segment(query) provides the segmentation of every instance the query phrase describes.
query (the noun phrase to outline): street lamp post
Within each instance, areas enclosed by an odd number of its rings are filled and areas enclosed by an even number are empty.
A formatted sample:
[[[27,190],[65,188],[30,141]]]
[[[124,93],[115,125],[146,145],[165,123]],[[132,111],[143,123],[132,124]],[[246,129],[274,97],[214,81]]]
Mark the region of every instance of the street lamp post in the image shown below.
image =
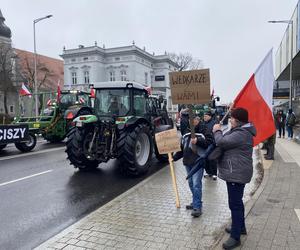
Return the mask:
[[[269,21],[269,23],[287,23],[291,27],[290,48],[290,78],[289,95],[289,108],[292,109],[292,70],[293,64],[292,59],[293,61],[293,20],[281,20],[279,21]]]
[[[45,19],[52,17],[52,15],[47,15],[47,16],[35,19],[33,22],[34,40],[34,80],[35,104],[35,111],[36,119],[38,119],[39,112],[38,111],[38,94],[37,71],[37,60],[36,43],[36,37],[35,28],[35,24]]]

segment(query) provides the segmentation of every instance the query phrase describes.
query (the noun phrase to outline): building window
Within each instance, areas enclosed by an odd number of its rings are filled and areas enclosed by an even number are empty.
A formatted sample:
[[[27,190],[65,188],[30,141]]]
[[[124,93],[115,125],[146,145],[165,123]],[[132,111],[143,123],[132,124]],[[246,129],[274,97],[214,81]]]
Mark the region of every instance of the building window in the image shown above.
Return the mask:
[[[89,76],[89,71],[84,71],[84,82],[85,84],[89,84],[90,83]]]
[[[70,62],[76,62],[76,59],[74,58],[70,60],[72,61]]]
[[[88,60],[88,57],[84,57],[83,60],[86,61]]]
[[[9,106],[9,111],[10,113],[14,113],[14,106],[12,105]]]
[[[127,80],[126,76],[127,72],[125,70],[121,70],[120,75],[121,73],[121,81],[126,81]]]
[[[72,72],[72,83],[73,85],[77,84],[77,73],[76,72]]]
[[[115,73],[116,72],[112,71],[110,73],[110,81],[115,81]]]
[[[148,74],[149,73],[145,72],[145,84],[148,84]]]

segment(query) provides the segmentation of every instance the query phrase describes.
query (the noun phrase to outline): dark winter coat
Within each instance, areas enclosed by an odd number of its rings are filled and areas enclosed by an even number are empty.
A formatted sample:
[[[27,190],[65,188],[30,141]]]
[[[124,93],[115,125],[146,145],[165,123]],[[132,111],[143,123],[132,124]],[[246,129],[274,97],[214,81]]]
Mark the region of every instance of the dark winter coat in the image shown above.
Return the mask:
[[[205,126],[206,126],[209,131],[212,131],[213,127],[216,123],[216,120],[212,118],[208,121],[205,121],[203,122]]]
[[[279,114],[281,113],[277,113],[276,116],[276,125],[279,126],[285,125],[286,119],[286,115],[283,113]]]
[[[221,131],[216,131],[214,134],[215,141],[217,146],[223,149],[223,155],[218,163],[218,171],[219,169],[218,177],[228,182],[245,183],[249,183],[252,177],[253,173],[253,162],[252,158],[253,148],[253,138],[256,134],[256,129],[250,122],[242,126],[234,128],[227,132],[223,135]]]
[[[205,156],[206,154],[206,149],[215,142],[214,141],[214,140],[211,132],[207,130],[207,129],[204,125],[199,123],[195,128],[195,135],[197,138],[196,149],[196,153],[193,152],[192,148],[191,137],[191,133],[186,133],[186,134],[182,136],[181,143],[181,151],[176,153],[173,157],[174,161],[176,161],[183,157],[183,164],[187,166],[190,166],[195,164],[199,158]]]
[[[181,113],[180,122],[180,131],[182,136],[190,131],[189,122],[189,116],[188,112],[183,112]]]

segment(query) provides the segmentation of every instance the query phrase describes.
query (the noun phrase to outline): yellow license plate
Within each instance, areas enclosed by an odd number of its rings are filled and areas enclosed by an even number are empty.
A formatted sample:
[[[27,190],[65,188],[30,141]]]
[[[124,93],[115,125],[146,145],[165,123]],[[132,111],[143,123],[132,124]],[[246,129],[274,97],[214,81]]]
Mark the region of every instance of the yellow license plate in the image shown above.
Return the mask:
[[[34,123],[33,126],[35,128],[40,128],[40,124],[38,123]]]

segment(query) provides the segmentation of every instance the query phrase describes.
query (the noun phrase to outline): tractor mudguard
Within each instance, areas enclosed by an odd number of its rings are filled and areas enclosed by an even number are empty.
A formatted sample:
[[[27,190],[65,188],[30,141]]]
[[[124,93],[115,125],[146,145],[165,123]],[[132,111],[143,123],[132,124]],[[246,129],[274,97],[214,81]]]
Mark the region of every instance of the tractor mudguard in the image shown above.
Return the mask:
[[[84,115],[80,116],[77,117],[72,121],[77,123],[79,122],[87,124],[90,123],[94,123],[98,121],[98,118],[94,115]]]
[[[141,124],[141,123],[145,124],[150,125],[148,120],[142,117],[136,117],[132,116],[131,118],[126,121],[125,126],[128,127],[135,124]]]
[[[64,119],[72,119],[77,117],[81,115],[84,115],[93,114],[93,109],[90,107],[85,107],[71,106],[65,111],[64,115]]]

